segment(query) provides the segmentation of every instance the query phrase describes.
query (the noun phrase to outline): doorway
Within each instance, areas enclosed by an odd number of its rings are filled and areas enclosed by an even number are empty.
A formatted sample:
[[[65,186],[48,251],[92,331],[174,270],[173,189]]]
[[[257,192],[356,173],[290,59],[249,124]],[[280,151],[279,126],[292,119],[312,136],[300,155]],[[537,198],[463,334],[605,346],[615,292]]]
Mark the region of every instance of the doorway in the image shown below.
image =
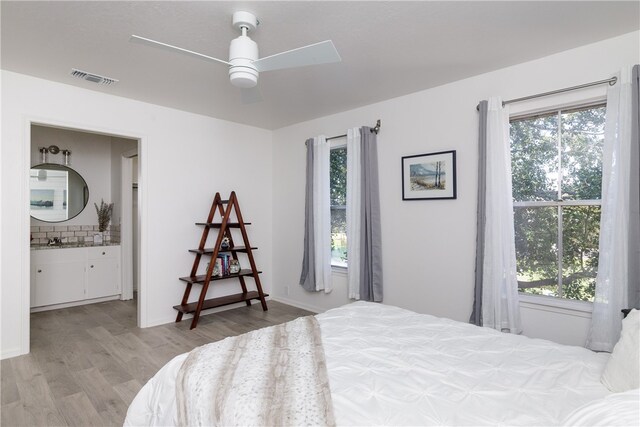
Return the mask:
[[[114,135],[106,133],[67,127],[56,124],[29,122],[27,143],[25,149],[30,168],[39,163],[49,163],[66,165],[80,172],[86,180],[88,189],[82,194],[86,199],[84,209],[73,218],[68,217],[54,223],[34,219],[29,217],[33,203],[31,185],[27,186],[27,208],[32,244],[60,246],[39,252],[54,253],[58,250],[75,249],[71,260],[79,265],[85,263],[86,274],[79,271],[74,278],[79,287],[84,282],[84,294],[79,296],[78,291],[68,299],[40,300],[40,308],[32,309],[36,298],[41,298],[42,293],[34,292],[34,281],[37,277],[38,271],[30,256],[28,265],[29,279],[25,291],[27,298],[23,298],[27,323],[23,333],[25,338],[23,344],[28,352],[32,334],[30,312],[50,311],[72,307],[77,311],[80,306],[90,303],[98,303],[114,299],[126,299],[122,280],[126,265],[135,270],[136,285],[140,284],[140,248],[125,250],[126,242],[130,240],[130,245],[140,242],[140,213],[138,199],[135,200],[136,212],[135,219],[136,237],[130,223],[128,228],[123,225],[123,201],[126,196],[122,194],[122,158],[132,153],[136,161],[135,171],[130,164],[128,171],[130,175],[141,176],[138,172],[138,153],[142,145],[141,139]],[[98,271],[104,271],[108,263],[101,259],[94,262],[91,256],[108,256],[117,253],[119,291],[97,292],[94,286],[87,292],[87,283],[97,284],[96,276]],[[96,209],[104,199],[105,204],[114,203],[110,225],[106,231],[99,231],[93,228],[98,222]],[[139,328],[143,323],[143,317],[140,311],[140,297],[133,303],[137,313],[136,323]],[[77,249],[88,246],[99,251],[85,259]],[[63,193],[67,198],[59,203],[63,212],[72,205],[65,189]],[[45,191],[39,188],[40,199],[44,200],[41,209],[48,209]],[[129,205],[133,205],[132,184],[130,181],[128,199]],[[98,234],[103,240],[104,250],[99,249],[99,243],[94,240]],[[47,270],[61,274],[67,272],[65,268],[55,268]],[[107,287],[114,286],[110,276],[102,282]],[[36,173],[34,180],[46,180],[43,173]],[[47,158],[43,161],[42,148],[47,149]],[[49,150],[53,145],[60,149],[59,155],[56,149]],[[69,158],[60,157],[64,151]],[[57,252],[64,255],[71,252]],[[143,286],[137,286],[142,292]]]

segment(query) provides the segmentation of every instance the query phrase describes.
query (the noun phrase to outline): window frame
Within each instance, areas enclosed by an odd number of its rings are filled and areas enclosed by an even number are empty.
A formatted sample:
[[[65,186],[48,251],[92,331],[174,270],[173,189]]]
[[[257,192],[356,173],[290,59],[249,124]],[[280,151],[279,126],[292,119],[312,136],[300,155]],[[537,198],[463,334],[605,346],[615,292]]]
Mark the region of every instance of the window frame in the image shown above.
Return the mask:
[[[556,242],[557,248],[556,263],[558,270],[556,281],[557,296],[532,294],[521,291],[518,286],[519,297],[523,302],[538,305],[546,305],[550,307],[569,308],[576,311],[591,312],[592,302],[563,297],[563,257],[564,249],[563,238],[564,234],[563,215],[563,208],[575,206],[602,206],[602,199],[596,199],[566,200],[562,198],[562,173],[558,173],[557,184],[558,188],[556,200],[538,201],[513,201],[514,216],[517,208],[555,207],[557,212],[557,231]],[[563,113],[597,108],[606,107],[606,100],[598,99],[589,102],[575,103],[560,106],[541,109],[534,112],[523,112],[515,114],[509,116],[509,124],[516,121],[547,117],[555,114],[557,127],[556,146],[558,157],[558,170],[562,172],[562,123],[561,118]]]
[[[338,149],[343,149],[347,150],[347,139],[346,135],[340,137],[334,138],[329,141],[330,147],[330,151]],[[332,256],[331,261],[331,265],[332,271],[337,272],[346,272],[348,268],[348,261],[343,264],[335,264]],[[346,212],[346,193],[345,196],[345,205],[330,205],[330,209],[344,209]]]

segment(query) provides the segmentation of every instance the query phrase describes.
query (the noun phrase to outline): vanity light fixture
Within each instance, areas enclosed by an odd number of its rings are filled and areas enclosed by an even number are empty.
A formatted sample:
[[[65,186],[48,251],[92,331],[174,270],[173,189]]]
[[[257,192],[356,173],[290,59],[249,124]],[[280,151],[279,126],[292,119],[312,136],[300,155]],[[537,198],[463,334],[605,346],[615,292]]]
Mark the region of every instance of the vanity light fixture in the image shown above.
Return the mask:
[[[47,161],[47,153],[49,152],[48,148],[44,147],[39,147],[39,153],[40,151],[42,157],[41,159],[43,164],[48,162]],[[44,169],[40,169],[38,172],[37,177],[38,181],[46,181],[47,179],[47,171]]]
[[[42,155],[41,160],[42,164],[48,163],[47,158],[48,153],[55,155],[62,152],[63,160],[62,165],[66,166],[70,166],[70,160],[71,150],[67,149],[60,149],[57,145],[52,145],[48,147],[40,147],[39,150]],[[46,179],[46,174],[44,179],[38,179],[42,180]]]
[[[63,149],[62,152],[64,163],[62,163],[66,166],[69,166],[70,164],[70,160],[71,150],[65,149]]]
[[[39,153],[40,151],[42,158],[41,156],[42,163],[47,163],[47,158],[48,148],[44,147],[40,147],[39,149]]]

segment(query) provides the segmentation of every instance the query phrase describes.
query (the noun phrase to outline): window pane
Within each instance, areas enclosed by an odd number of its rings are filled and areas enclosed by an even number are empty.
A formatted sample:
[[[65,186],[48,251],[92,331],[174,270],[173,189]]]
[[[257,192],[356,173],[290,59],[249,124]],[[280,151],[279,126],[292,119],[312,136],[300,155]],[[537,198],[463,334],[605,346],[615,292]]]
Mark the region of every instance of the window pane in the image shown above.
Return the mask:
[[[579,200],[599,200],[601,196],[602,166],[602,150],[604,139],[605,107],[601,107],[584,109],[575,111],[563,112],[561,116],[562,140],[562,167],[563,171],[562,184],[562,199]]]
[[[514,211],[515,241],[519,290],[526,293],[553,296],[558,296],[557,276],[558,272],[557,247],[557,207],[516,207]]]
[[[346,164],[346,147],[332,149],[330,153],[330,192],[331,214],[331,241],[332,265],[346,266],[347,256],[346,237],[346,181],[347,175]]]
[[[550,115],[513,121],[510,125],[513,201],[529,201],[556,200],[558,196],[558,162],[557,139],[557,115]]]
[[[332,265],[341,265],[346,266],[347,256],[346,216],[346,209],[342,208],[337,208],[331,207],[331,243]]]
[[[346,192],[347,170],[347,153],[346,146],[342,148],[338,148],[330,150],[330,202],[331,206],[346,206]]]
[[[573,206],[563,208],[563,297],[578,300],[593,301],[595,290],[595,280],[598,266],[600,206]]]

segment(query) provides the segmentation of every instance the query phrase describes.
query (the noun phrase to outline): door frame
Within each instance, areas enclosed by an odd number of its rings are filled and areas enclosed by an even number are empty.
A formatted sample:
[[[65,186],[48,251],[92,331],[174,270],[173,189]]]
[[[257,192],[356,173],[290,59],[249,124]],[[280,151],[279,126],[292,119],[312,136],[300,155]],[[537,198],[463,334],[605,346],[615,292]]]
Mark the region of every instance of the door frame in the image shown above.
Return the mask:
[[[133,207],[132,201],[133,193],[132,189],[133,181],[133,176],[132,169],[134,157],[138,156],[138,148],[122,153],[121,159],[121,241],[122,259],[121,263],[122,267],[122,289],[121,300],[128,300],[133,299],[133,252],[135,248],[133,245]],[[138,283],[140,278],[136,278]],[[138,217],[138,224],[140,223]],[[139,240],[139,236],[136,236]]]
[[[79,131],[129,139],[137,140],[137,151],[139,156],[138,169],[139,201],[138,205],[139,225],[139,272],[137,310],[137,327],[144,328],[148,326],[147,309],[147,277],[146,273],[148,261],[147,239],[148,233],[146,223],[148,208],[146,186],[147,161],[148,137],[140,132],[135,131],[88,125],[83,123],[70,122],[49,118],[26,116],[23,120],[23,140],[21,153],[23,174],[18,178],[20,184],[22,197],[21,204],[21,212],[20,231],[24,239],[20,249],[21,269],[20,297],[21,301],[19,325],[21,332],[20,354],[28,354],[30,350],[30,269],[31,265],[30,254],[30,198],[29,175],[31,167],[31,126],[35,125]],[[7,358],[15,355],[6,355]]]

